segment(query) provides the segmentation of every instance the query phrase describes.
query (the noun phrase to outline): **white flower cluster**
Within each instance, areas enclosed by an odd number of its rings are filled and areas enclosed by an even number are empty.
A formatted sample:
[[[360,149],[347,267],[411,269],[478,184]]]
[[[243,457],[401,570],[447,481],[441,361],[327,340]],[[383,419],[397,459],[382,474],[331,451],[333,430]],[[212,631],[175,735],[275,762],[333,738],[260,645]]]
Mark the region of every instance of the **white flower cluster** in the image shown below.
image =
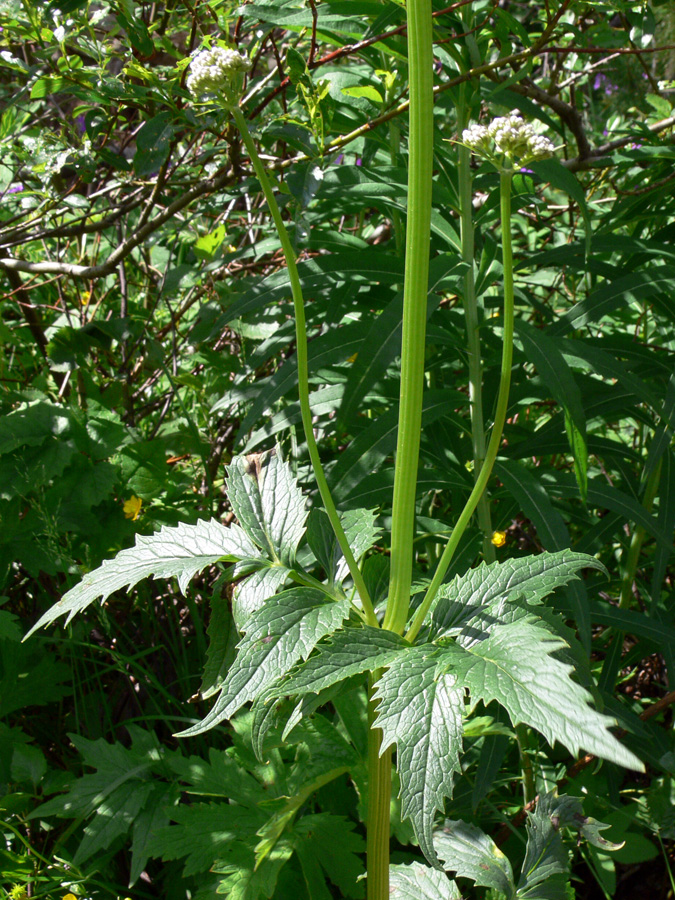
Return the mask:
[[[186,81],[187,87],[191,94],[198,99],[205,95],[226,93],[238,76],[248,71],[251,67],[250,61],[237,51],[223,48],[217,46],[209,50],[205,48],[193,57],[190,63],[190,71]]]
[[[496,162],[507,162],[512,165],[518,164],[522,165],[530,161],[547,158],[553,155],[555,149],[553,143],[547,138],[534,132],[533,126],[516,115],[495,118],[488,126],[473,124],[462,132],[462,142],[476,153]]]

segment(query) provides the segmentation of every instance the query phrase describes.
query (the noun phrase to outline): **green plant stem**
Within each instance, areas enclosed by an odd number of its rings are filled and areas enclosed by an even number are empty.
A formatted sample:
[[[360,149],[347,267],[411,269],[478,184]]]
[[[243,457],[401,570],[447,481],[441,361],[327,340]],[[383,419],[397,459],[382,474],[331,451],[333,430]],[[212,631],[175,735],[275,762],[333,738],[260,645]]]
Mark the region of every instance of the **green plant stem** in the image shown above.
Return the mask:
[[[626,560],[623,570],[622,585],[619,605],[619,609],[628,609],[631,605],[634,583],[640,554],[645,535],[643,526],[637,525],[632,535],[629,547],[626,556]],[[642,505],[647,512],[651,513],[653,503],[659,488],[662,464],[660,460],[647,479]]]
[[[375,716],[375,709],[372,697],[377,682],[383,670],[376,670],[369,678],[368,717],[369,728],[368,735],[368,805],[367,828],[367,900],[389,900],[389,852],[390,830],[391,776],[392,756],[391,748],[380,755],[382,735],[381,730],[373,727]]]
[[[314,436],[309,396],[307,336],[302,290],[294,251],[277,203],[272,186],[256,148],[243,113],[238,107],[231,110],[265,197],[283,249],[290,281],[294,306],[299,397],[303,427],[312,466],[322,501],[341,550],[346,561],[363,608],[367,623],[375,627],[379,626],[365,582],[349,545],[327,483]]]
[[[528,727],[520,722],[515,728],[516,735],[520,754],[523,789],[524,806],[526,806],[535,800],[536,794],[536,786],[534,772],[531,755],[529,750],[530,742],[530,735]]]
[[[412,573],[415,506],[423,398],[432,181],[433,167],[433,62],[431,0],[409,0],[407,7],[410,113],[409,134],[408,212],[406,227],[406,246],[403,309],[400,400],[393,496],[390,583],[384,627],[401,634],[404,630],[408,614]]]
[[[503,171],[500,175],[500,197],[504,290],[504,311],[503,342],[500,382],[494,421],[483,465],[469,497],[460,515],[442,555],[429,587],[406,635],[406,640],[413,641],[417,635],[431,606],[459,543],[490,477],[501,443],[508,405],[513,351],[514,303],[513,269],[511,233],[511,171]]]
[[[463,303],[467,338],[468,371],[474,482],[478,479],[485,460],[486,444],[483,410],[482,385],[482,366],[479,325],[479,307],[475,289],[474,264],[474,233],[472,209],[472,181],[470,165],[470,149],[460,144],[458,158],[458,173],[462,258],[467,267],[464,277]],[[480,529],[483,535],[483,557],[489,563],[496,559],[495,548],[492,542],[492,528],[488,493],[484,491],[479,498],[477,506],[477,516]],[[468,106],[464,100],[466,84],[460,92],[461,101],[457,104],[457,128],[460,135],[468,123]]]

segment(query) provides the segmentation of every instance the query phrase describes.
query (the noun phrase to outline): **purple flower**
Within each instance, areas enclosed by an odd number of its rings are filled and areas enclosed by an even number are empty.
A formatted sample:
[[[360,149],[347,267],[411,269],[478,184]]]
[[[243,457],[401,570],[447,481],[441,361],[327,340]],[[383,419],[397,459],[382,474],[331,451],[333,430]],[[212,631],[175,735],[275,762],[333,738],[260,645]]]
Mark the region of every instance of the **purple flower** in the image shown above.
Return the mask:
[[[521,168],[520,171],[520,173],[525,174],[534,174],[534,171],[528,168]]]
[[[77,129],[80,134],[84,133],[86,129],[86,121],[84,115],[80,115],[76,117],[75,121]]]
[[[7,194],[12,194],[22,192],[24,189],[24,183],[16,183],[11,185],[7,190]]]
[[[343,163],[344,159],[344,154],[339,154],[335,160],[335,165],[340,165]]]
[[[362,157],[361,159],[360,157],[356,159],[356,166],[362,166]]]
[[[601,73],[597,73],[593,83],[593,90],[604,90],[605,96],[610,96],[614,93],[619,90],[618,85],[612,83],[607,76]]]

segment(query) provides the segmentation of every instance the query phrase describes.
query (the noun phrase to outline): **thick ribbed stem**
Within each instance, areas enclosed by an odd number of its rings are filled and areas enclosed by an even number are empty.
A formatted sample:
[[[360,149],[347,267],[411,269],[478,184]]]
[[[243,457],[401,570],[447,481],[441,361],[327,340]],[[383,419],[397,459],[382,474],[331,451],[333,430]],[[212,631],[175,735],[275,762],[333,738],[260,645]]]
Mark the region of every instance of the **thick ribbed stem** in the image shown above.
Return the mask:
[[[372,727],[375,716],[375,711],[372,696],[377,681],[381,674],[381,670],[376,670],[369,679],[369,694],[368,717],[369,724],[368,743],[368,807],[367,830],[367,900],[389,900],[389,856],[391,781],[392,753],[390,748],[380,757],[382,730]]]
[[[409,139],[408,210],[406,228],[406,245],[401,367],[400,405],[393,496],[390,587],[384,627],[402,634],[408,615],[412,570],[416,488],[420,439],[424,374],[433,155],[433,66],[431,0],[407,0],[410,116]]]
[[[328,486],[320,459],[313,429],[309,395],[307,338],[302,290],[294,251],[284,223],[270,182],[251,136],[244,116],[239,108],[233,107],[232,112],[265,197],[283,249],[288,271],[294,305],[299,398],[303,428],[314,474],[323,504],[347,564],[361,602],[368,624],[375,626],[379,624],[374,612],[368,591],[346,537]]]
[[[416,613],[406,637],[411,642],[416,637],[433,602],[458,545],[490,477],[501,443],[508,405],[513,351],[514,304],[513,271],[511,232],[511,171],[503,171],[500,176],[500,189],[504,291],[504,319],[502,361],[498,396],[494,422],[484,462],[473,489],[448,541],[422,603]]]

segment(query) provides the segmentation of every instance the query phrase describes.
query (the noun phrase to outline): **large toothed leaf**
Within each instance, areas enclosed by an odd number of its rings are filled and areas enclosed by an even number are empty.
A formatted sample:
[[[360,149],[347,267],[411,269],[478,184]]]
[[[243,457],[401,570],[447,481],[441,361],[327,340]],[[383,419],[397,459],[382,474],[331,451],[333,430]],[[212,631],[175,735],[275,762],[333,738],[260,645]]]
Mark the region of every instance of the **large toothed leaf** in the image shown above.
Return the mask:
[[[445,646],[439,670],[453,672],[471,693],[472,705],[481,699],[486,705],[496,699],[507,711],[513,723],[525,723],[539,731],[552,744],[558,740],[574,755],[582,749],[631,769],[643,770],[643,764],[607,730],[617,723],[611,718],[599,713],[589,706],[592,696],[570,677],[573,667],[557,659],[553,653],[568,646],[561,638],[551,633],[537,617],[517,606],[511,606],[505,601],[493,605],[487,613],[480,613],[467,623],[456,643]]]
[[[349,613],[349,602],[346,598],[338,601],[332,600],[318,589],[301,587],[288,590],[277,595],[274,600],[253,613],[245,623],[246,633],[239,645],[237,654],[214,706],[202,722],[183,732],[180,736],[191,736],[210,729],[225,719],[231,717],[246,703],[254,700],[278,679],[284,676],[299,660],[307,658],[315,646],[322,638],[336,630]]]
[[[306,501],[295,480],[289,466],[275,451],[269,454],[234,458],[228,469],[227,492],[235,514],[245,532],[270,558],[285,565],[293,565],[296,549],[304,533],[307,514]]]
[[[407,865],[396,865],[390,867],[390,900],[461,900],[461,895],[456,885],[441,871],[424,865],[418,862]]]
[[[509,860],[489,837],[477,827],[460,821],[447,820],[442,830],[437,831],[434,836],[434,845],[437,853],[447,870],[455,872],[457,876],[469,878],[478,886],[494,888],[509,898],[514,897],[515,887],[512,869]]]
[[[384,667],[411,648],[402,638],[390,631],[368,626],[349,628],[334,633],[317,647],[318,653],[310,658],[303,666],[293,673],[272,692],[272,696],[295,695],[319,692],[354,675]]]
[[[475,615],[477,609],[487,607],[499,600],[523,598],[530,604],[536,604],[559,587],[564,586],[578,577],[575,573],[584,568],[593,568],[604,571],[604,566],[593,557],[566,549],[558,552],[541,554],[487,565],[483,563],[476,568],[442,586],[439,592],[440,597],[435,606],[432,619],[432,632],[435,637],[455,635],[471,615]]]
[[[397,748],[397,765],[401,786],[401,815],[410,819],[423,852],[431,864],[438,865],[432,841],[433,824],[436,811],[443,808],[445,798],[451,795],[454,773],[459,770],[459,756],[462,744],[462,720],[464,709],[464,687],[454,674],[437,674],[438,655],[430,644],[411,648],[399,657],[377,682],[375,697],[378,703],[375,725],[383,730],[382,752],[394,743]]]
[[[236,525],[226,527],[213,519],[209,521],[200,521],[193,525],[183,524],[173,527],[165,527],[151,536],[137,535],[135,547],[120,551],[113,559],[104,561],[100,567],[84,576],[81,582],[65,594],[61,600],[47,611],[28,634],[63,615],[67,615],[66,624],[78,613],[100,597],[102,603],[116,590],[132,587],[140,581],[152,575],[156,578],[177,577],[180,589],[184,592],[191,578],[216,561],[256,557],[260,553],[241,528]]]

